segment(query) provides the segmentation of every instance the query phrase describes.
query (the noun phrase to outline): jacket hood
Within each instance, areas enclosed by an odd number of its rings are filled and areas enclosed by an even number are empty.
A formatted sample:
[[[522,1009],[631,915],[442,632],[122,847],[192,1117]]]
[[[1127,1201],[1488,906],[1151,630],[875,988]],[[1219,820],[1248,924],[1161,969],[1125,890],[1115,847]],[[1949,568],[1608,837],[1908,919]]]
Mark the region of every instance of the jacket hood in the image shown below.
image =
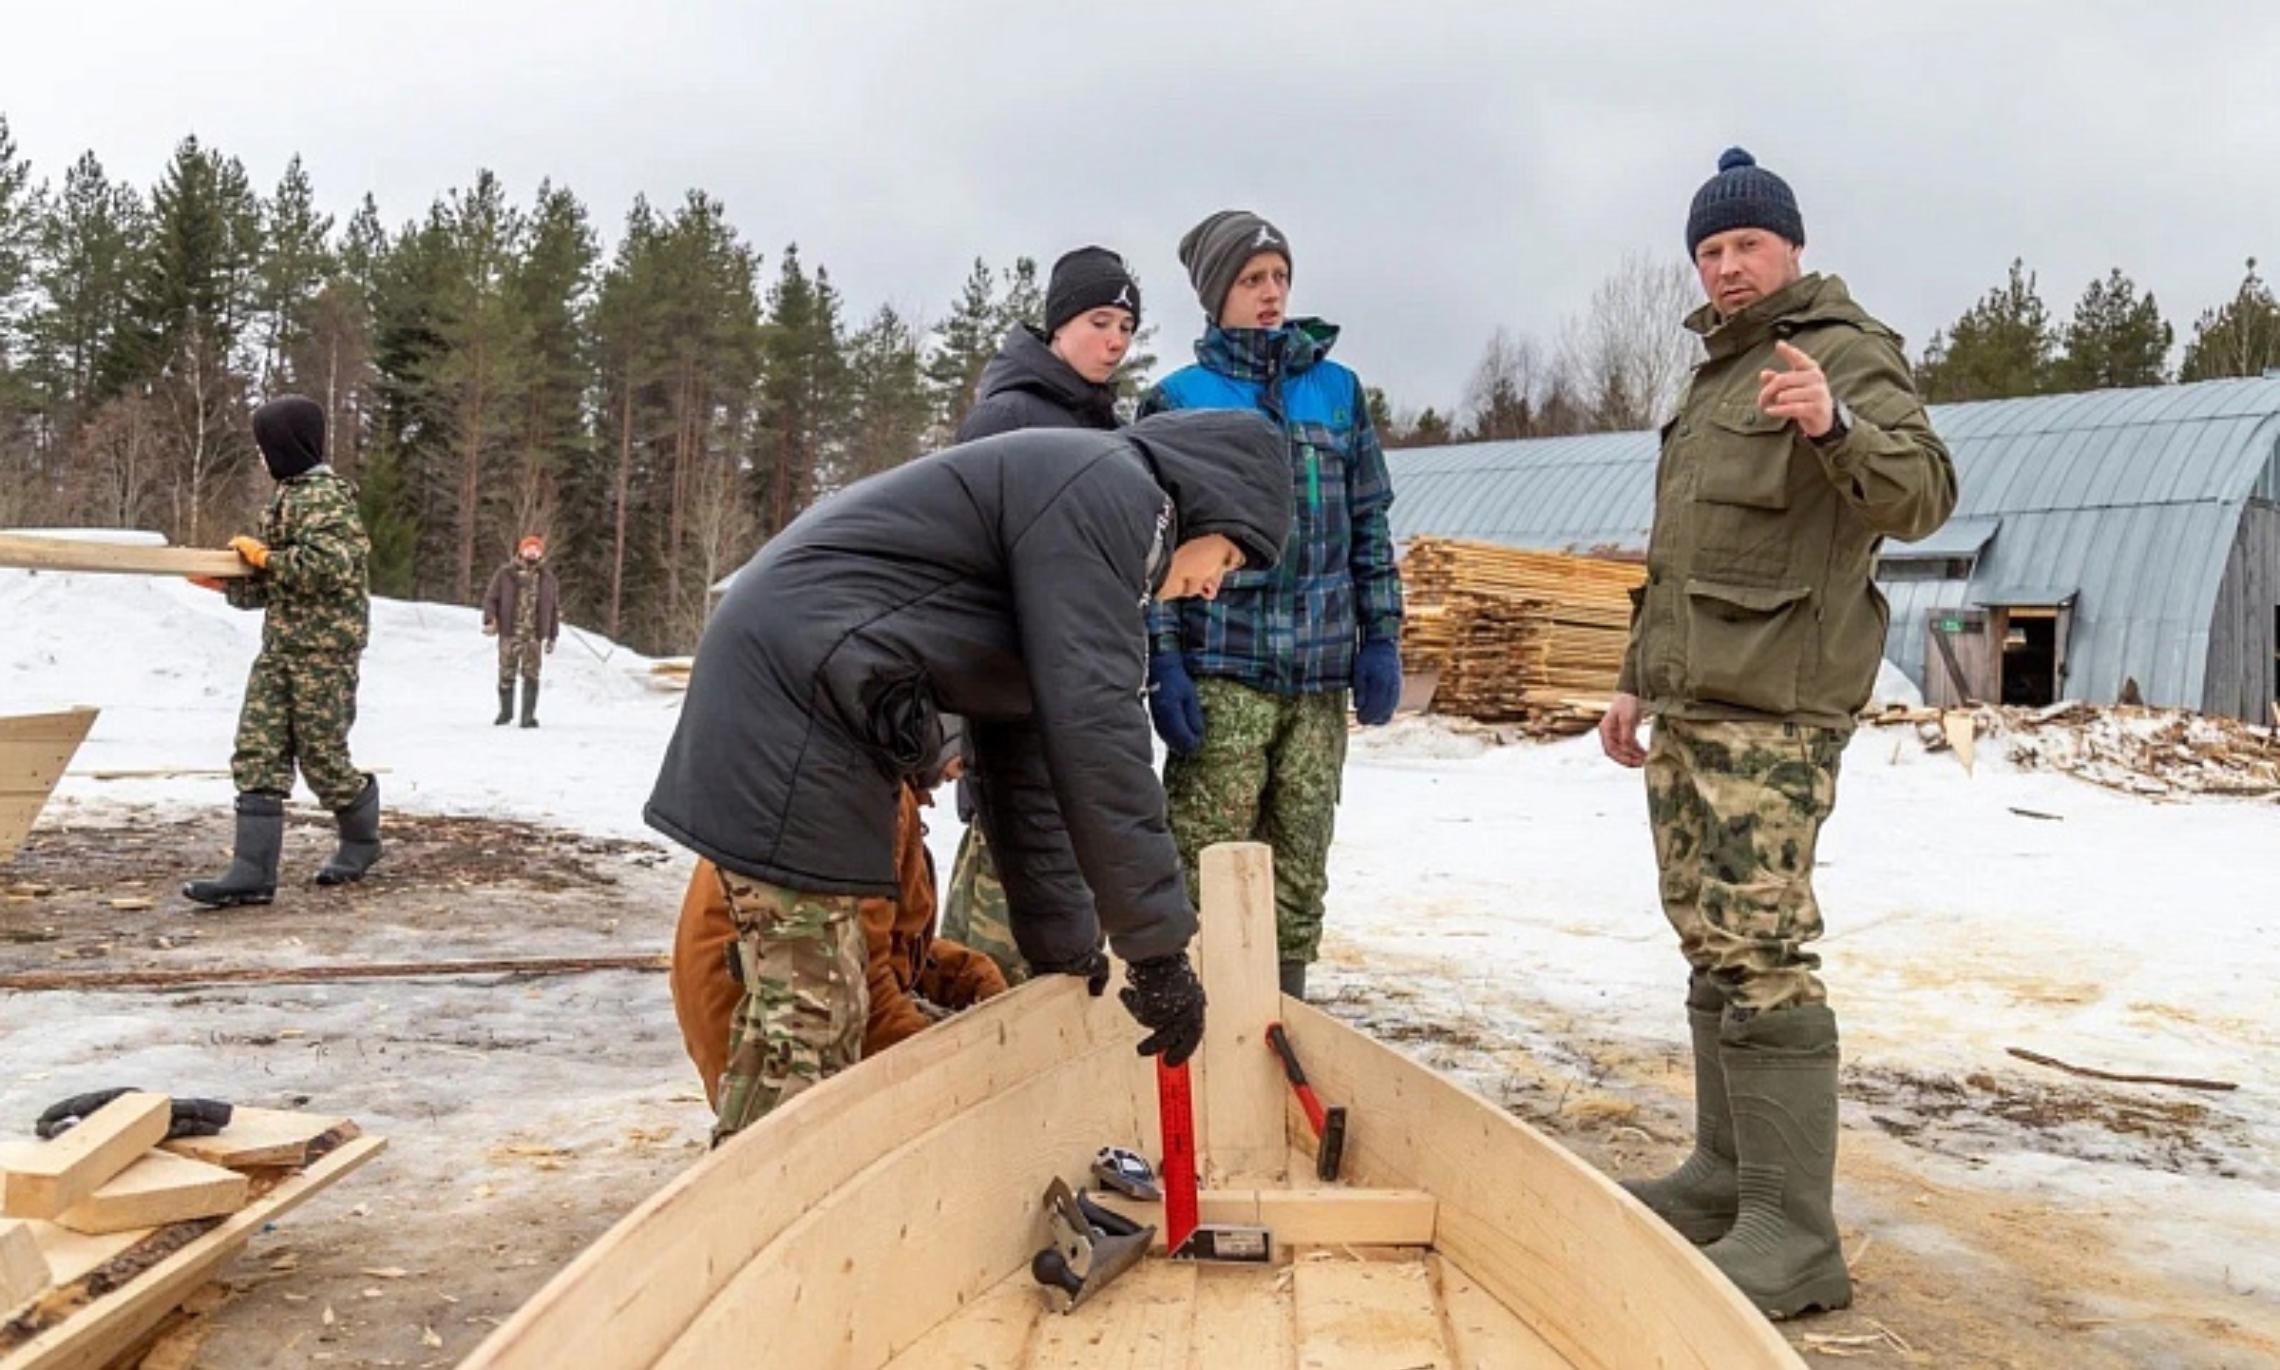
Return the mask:
[[[1200,365],[1238,380],[1265,382],[1281,376],[1300,374],[1328,356],[1340,333],[1338,327],[1316,317],[1293,318],[1273,329],[1233,329],[1211,324],[1194,348]]]
[[[252,431],[268,472],[280,483],[315,469],[325,461],[325,413],[313,400],[297,395],[286,395],[262,404],[252,416]]]
[[[1124,431],[1142,453],[1176,508],[1178,541],[1213,533],[1226,535],[1243,551],[1246,570],[1270,567],[1279,559],[1289,534],[1294,502],[1290,462],[1281,431],[1263,416],[1250,410],[1170,410],[1144,418]]]
[[[1687,317],[1684,326],[1701,336],[1711,358],[1723,357],[1754,347],[1770,334],[1822,323],[1842,323],[1895,338],[1886,327],[1872,318],[1854,302],[1841,277],[1810,273],[1752,304],[1730,318],[1721,320],[1713,305],[1705,304]]]
[[[1116,392],[1111,385],[1091,383],[1051,350],[1046,339],[1024,324],[1010,330],[997,353],[985,367],[978,382],[978,400],[1009,391],[1029,391],[1061,407],[1077,412],[1113,417]]]

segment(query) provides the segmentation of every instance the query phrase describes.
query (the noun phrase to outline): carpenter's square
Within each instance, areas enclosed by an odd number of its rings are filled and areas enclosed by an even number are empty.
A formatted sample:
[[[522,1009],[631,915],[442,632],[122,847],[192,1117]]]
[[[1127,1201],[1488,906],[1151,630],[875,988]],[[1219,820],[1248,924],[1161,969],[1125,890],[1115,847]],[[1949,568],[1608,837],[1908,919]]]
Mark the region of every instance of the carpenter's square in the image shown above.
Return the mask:
[[[1271,1264],[1273,1257],[1271,1234],[1267,1228],[1225,1224],[1199,1225],[1198,1177],[1190,1075],[1186,1062],[1175,1068],[1164,1065],[1158,1057],[1157,1072],[1164,1155],[1160,1175],[1164,1199],[1166,1248],[1172,1259],[1247,1264]]]

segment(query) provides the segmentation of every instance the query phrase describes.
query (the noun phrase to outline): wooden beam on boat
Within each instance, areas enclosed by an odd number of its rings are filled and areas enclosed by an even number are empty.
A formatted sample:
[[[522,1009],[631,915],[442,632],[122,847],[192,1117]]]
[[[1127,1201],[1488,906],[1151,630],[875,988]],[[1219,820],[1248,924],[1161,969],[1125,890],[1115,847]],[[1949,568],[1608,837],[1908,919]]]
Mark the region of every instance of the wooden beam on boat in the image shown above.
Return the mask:
[[[1363,1370],[1456,1370],[1444,1332],[1438,1290],[1424,1261],[1364,1261],[1339,1258],[1299,1262],[1294,1268],[1294,1290],[1300,1366]]]
[[[1278,1250],[1298,1246],[1358,1246],[1423,1247],[1432,1245],[1437,1205],[1432,1195],[1421,1189],[1316,1189],[1205,1190],[1199,1194],[1199,1218],[1201,1222],[1267,1227]],[[1098,1191],[1092,1196],[1104,1205],[1143,1223],[1157,1225],[1161,1244],[1162,1205]]]
[[[98,715],[95,709],[81,708],[52,713],[0,717],[0,863],[11,861]]]
[[[230,550],[186,548],[0,533],[0,568],[11,568],[89,573],[240,578],[252,575],[254,569]]]
[[[1197,958],[1209,999],[1207,1031],[1196,1059],[1199,1144],[1204,1183],[1217,1188],[1254,1188],[1282,1182],[1288,1147],[1282,1098],[1288,1091],[1278,1062],[1266,1043],[1265,1029],[1281,1015],[1271,849],[1262,843],[1230,843],[1207,848],[1199,862],[1204,914],[1197,940]]]

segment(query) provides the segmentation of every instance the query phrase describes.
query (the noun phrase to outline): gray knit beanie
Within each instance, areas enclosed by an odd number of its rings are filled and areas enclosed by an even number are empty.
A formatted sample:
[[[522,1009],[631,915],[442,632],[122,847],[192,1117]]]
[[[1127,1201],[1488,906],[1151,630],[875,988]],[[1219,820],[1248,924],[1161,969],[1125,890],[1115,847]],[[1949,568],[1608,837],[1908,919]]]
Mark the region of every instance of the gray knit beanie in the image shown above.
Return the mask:
[[[1292,259],[1287,238],[1269,221],[1247,210],[1226,210],[1209,215],[1179,240],[1178,258],[1189,274],[1207,317],[1216,323],[1229,291],[1245,263],[1260,252],[1273,251],[1282,255],[1287,265]]]
[[[1769,231],[1799,247],[1806,242],[1801,214],[1791,188],[1781,177],[1757,165],[1753,156],[1741,147],[1731,147],[1718,158],[1718,173],[1705,182],[1694,196],[1686,227],[1687,249],[1690,257],[1705,238],[1738,228],[1757,228]]]

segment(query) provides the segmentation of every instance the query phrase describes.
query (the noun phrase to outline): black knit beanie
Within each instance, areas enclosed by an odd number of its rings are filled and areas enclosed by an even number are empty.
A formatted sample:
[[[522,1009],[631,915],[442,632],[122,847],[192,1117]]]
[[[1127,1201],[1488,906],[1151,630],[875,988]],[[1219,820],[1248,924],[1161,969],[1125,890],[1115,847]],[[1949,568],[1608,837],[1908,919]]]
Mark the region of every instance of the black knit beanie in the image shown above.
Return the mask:
[[[1288,239],[1271,223],[1250,211],[1228,210],[1212,214],[1189,231],[1179,242],[1178,257],[1188,272],[1207,317],[1216,324],[1228,293],[1244,266],[1256,253],[1272,251],[1280,254],[1288,265],[1292,260]]]
[[[326,420],[323,409],[315,401],[299,395],[286,395],[265,403],[255,411],[252,421],[253,435],[272,478],[281,482],[308,472],[325,461]]]
[[[1687,248],[1690,257],[1705,238],[1734,229],[1757,228],[1772,232],[1797,247],[1806,242],[1803,221],[1791,188],[1781,177],[1757,165],[1753,156],[1741,147],[1731,147],[1718,160],[1719,172],[1703,184],[1693,198],[1686,229]]]
[[[1070,320],[1095,308],[1118,307],[1131,311],[1136,329],[1141,316],[1141,299],[1138,282],[1120,255],[1102,247],[1090,246],[1069,251],[1056,261],[1050,273],[1045,302],[1045,333],[1049,338]]]

